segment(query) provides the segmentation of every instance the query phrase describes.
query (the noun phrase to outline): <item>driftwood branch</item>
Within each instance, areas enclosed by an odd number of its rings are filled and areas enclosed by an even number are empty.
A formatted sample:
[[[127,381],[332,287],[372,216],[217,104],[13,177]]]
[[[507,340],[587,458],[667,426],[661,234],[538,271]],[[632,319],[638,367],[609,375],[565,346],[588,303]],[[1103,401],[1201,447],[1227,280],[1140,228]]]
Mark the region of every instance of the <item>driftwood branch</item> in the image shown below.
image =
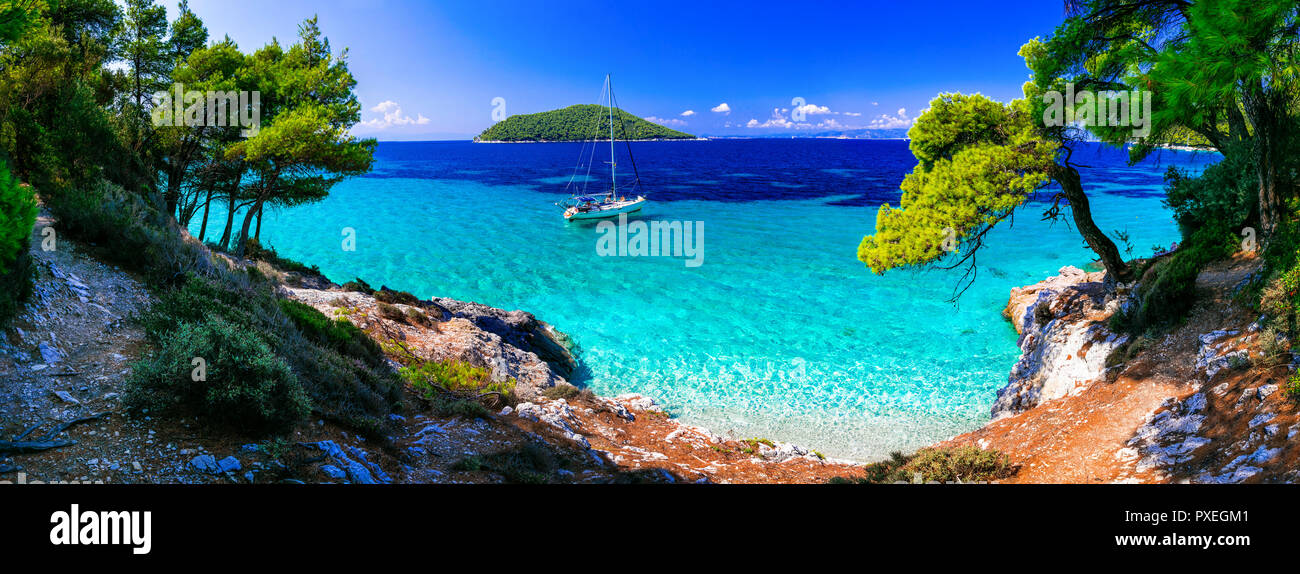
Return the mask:
[[[29,428],[12,441],[0,441],[0,455],[21,454],[28,454],[73,445],[76,441],[69,440],[56,440],[57,436],[72,426],[82,423],[98,419],[110,413],[108,411],[80,418],[60,424],[41,437],[31,441],[23,440],[37,429],[39,425]]]

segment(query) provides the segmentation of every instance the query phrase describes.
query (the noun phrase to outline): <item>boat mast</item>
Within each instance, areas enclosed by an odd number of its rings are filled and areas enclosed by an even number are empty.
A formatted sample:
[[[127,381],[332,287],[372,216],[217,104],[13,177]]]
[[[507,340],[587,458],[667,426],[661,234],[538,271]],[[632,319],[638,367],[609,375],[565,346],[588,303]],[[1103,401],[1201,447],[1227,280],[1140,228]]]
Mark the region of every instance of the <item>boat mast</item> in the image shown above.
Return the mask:
[[[611,169],[611,189],[609,195],[610,199],[613,200],[616,189],[616,167],[613,113],[613,109],[614,101],[611,75],[607,73],[607,84],[609,92],[609,107],[610,129],[610,141],[611,157],[610,161]]]

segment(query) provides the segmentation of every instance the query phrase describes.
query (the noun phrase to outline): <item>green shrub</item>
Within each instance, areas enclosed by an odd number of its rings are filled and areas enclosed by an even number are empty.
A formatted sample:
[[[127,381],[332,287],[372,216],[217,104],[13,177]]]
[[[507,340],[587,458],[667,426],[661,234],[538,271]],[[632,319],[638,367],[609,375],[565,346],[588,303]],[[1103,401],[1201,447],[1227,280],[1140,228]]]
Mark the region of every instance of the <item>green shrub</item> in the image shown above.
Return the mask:
[[[34,195],[30,187],[21,185],[10,174],[7,164],[0,160],[0,325],[16,314],[20,303],[30,295],[32,288],[32,269],[28,251],[30,239],[38,208]]]
[[[909,456],[893,451],[889,460],[870,464],[865,467],[863,477],[838,477],[830,482],[837,483],[856,483],[877,484],[915,481],[918,474],[923,482],[953,483],[958,482],[986,482],[1010,477],[1016,472],[1006,456],[995,450],[987,450],[972,446],[943,448],[924,448]]]
[[[562,385],[556,385],[546,389],[543,393],[544,397],[551,400],[562,399],[572,399],[580,394],[580,390],[576,386],[560,384]]]
[[[369,295],[374,294],[374,290],[370,285],[360,278],[355,278],[354,281],[350,281],[342,285],[342,288],[346,291],[357,292]]]
[[[97,250],[101,256],[146,275],[155,286],[166,286],[178,284],[189,274],[210,275],[215,271],[207,248],[197,242],[184,239],[178,226],[172,218],[154,208],[162,200],[152,195],[149,202],[140,195],[127,192],[117,185],[101,181],[85,188],[58,187],[41,193],[46,195],[49,208],[57,220],[56,231],[75,237]]]
[[[6,273],[0,273],[0,326],[2,326],[18,313],[21,303],[27,299],[32,293],[34,268],[29,253],[23,250],[10,266],[10,270]]]
[[[439,416],[452,417],[461,417],[470,419],[479,418],[487,418],[491,413],[479,400],[453,398],[443,395],[431,398],[431,410]]]
[[[568,465],[569,461],[557,457],[544,446],[528,443],[518,448],[484,455],[472,455],[460,460],[451,466],[451,470],[470,472],[486,471],[501,475],[507,483],[526,484],[543,484],[548,482],[548,477],[556,470]]]
[[[1248,224],[1252,208],[1257,204],[1258,184],[1256,169],[1249,153],[1225,153],[1222,160],[1208,167],[1198,176],[1171,166],[1165,176],[1167,197],[1164,202],[1173,212],[1174,216],[1185,236],[1190,235],[1201,229],[1226,227],[1236,229]]]
[[[1258,364],[1267,367],[1273,367],[1287,364],[1291,359],[1290,338],[1272,325],[1261,330],[1259,337],[1262,354]]]
[[[399,370],[399,376],[413,388],[419,391],[430,404],[433,411],[443,416],[486,417],[490,413],[482,403],[486,401],[495,407],[516,402],[514,392],[517,382],[513,377],[503,382],[492,382],[489,370],[473,366],[466,362],[452,360],[440,362],[431,361],[405,367]]]
[[[38,209],[34,193],[30,187],[22,185],[11,176],[7,164],[0,160],[0,275],[6,274],[14,269],[14,265],[21,253],[27,250]]]
[[[404,367],[398,372],[401,378],[415,388],[437,392],[498,393],[504,396],[512,395],[517,382],[513,377],[503,382],[492,382],[490,373],[487,369],[473,366],[465,361],[449,360],[447,361],[428,361],[419,365]]]
[[[1164,327],[1176,323],[1182,319],[1195,303],[1195,284],[1200,271],[1213,262],[1231,256],[1240,246],[1239,237],[1233,232],[1220,226],[1204,228],[1194,233],[1177,252],[1166,258],[1161,259],[1149,267],[1143,275],[1136,293],[1137,304],[1126,316],[1115,319],[1110,326],[1121,328],[1124,332],[1137,333],[1150,329]]]
[[[369,365],[376,366],[384,364],[385,357],[380,345],[359,328],[345,318],[331,319],[310,305],[288,299],[280,299],[279,304],[281,309],[309,339],[339,351],[345,355],[360,357]]]
[[[1292,373],[1287,380],[1283,388],[1285,396],[1293,400],[1300,400],[1300,370],[1299,370]]]
[[[391,321],[404,322],[406,315],[398,308],[386,303],[381,302],[377,302],[377,309],[380,316]]]
[[[375,299],[383,303],[394,304],[402,304],[410,306],[420,306],[422,302],[418,297],[408,292],[391,290],[386,287],[382,287],[379,291],[374,292]]]
[[[272,248],[263,248],[257,238],[249,238],[246,243],[245,254],[249,259],[261,261],[271,264],[283,271],[294,272],[309,276],[324,277],[318,266],[314,265],[309,266],[291,259],[282,257]]]
[[[411,323],[428,327],[432,325],[432,321],[421,311],[417,308],[411,307],[405,313],[406,317]]]
[[[191,276],[181,287],[166,290],[141,320],[152,342],[165,347],[169,334],[187,322],[196,324],[219,319],[259,339],[288,366],[310,398],[319,415],[352,427],[362,433],[377,433],[382,426],[386,415],[401,407],[403,385],[389,370],[377,344],[356,327],[323,321],[324,315],[310,313],[298,305],[284,304],[274,295],[272,283],[233,271],[225,271],[212,278]]]
[[[160,338],[160,350],[134,365],[126,381],[126,400],[129,405],[161,413],[190,412],[202,414],[208,420],[231,427],[256,432],[281,431],[311,413],[311,402],[298,379],[286,363],[275,355],[269,345],[254,333],[222,318],[215,317],[201,322],[183,322]],[[206,361],[206,377],[195,382],[196,360]]]

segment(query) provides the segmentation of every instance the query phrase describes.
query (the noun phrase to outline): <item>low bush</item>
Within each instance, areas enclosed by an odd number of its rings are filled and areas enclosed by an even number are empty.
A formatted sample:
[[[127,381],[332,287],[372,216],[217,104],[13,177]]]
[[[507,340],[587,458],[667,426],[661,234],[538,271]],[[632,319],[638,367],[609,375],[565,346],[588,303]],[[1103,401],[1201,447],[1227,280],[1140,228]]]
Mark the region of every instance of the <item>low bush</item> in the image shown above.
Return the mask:
[[[394,306],[383,302],[377,302],[377,309],[380,316],[391,321],[404,322],[407,316],[401,310]]]
[[[1142,277],[1136,293],[1137,303],[1125,316],[1114,318],[1110,326],[1124,332],[1135,333],[1168,326],[1182,320],[1195,303],[1196,280],[1201,270],[1211,263],[1231,256],[1240,246],[1240,239],[1234,232],[1220,226],[1198,230],[1171,256],[1159,260],[1147,268]]]
[[[294,272],[304,275],[314,276],[323,278],[325,277],[317,265],[309,266],[291,259],[282,257],[272,248],[264,248],[256,238],[249,238],[246,243],[245,254],[249,259],[266,262],[283,271]]]
[[[1293,400],[1300,400],[1300,370],[1299,370],[1292,373],[1287,380],[1283,388],[1285,396]]]
[[[276,297],[269,282],[238,271],[225,270],[214,277],[190,276],[181,287],[166,290],[141,320],[151,340],[164,351],[148,361],[174,361],[176,357],[167,355],[169,341],[182,325],[222,321],[261,341],[273,354],[288,366],[318,414],[364,433],[378,433],[387,414],[400,408],[402,397],[401,382],[388,370],[376,343],[355,327],[326,319],[322,314],[309,312],[300,304],[284,303]],[[135,407],[143,407],[152,402],[188,402],[164,396],[146,400],[146,393],[136,393]],[[170,394],[175,387],[155,384],[142,389],[152,394]],[[222,421],[224,414],[202,408],[196,415]],[[276,388],[291,395],[294,391],[289,387]]]
[[[389,304],[402,304],[410,306],[420,306],[422,302],[418,297],[408,292],[391,290],[386,287],[382,287],[379,291],[374,291],[374,296],[377,301]]]
[[[516,403],[514,391],[518,382],[512,377],[502,382],[493,382],[489,371],[462,361],[446,361],[429,361],[405,367],[399,370],[399,376],[413,388],[420,391],[435,412],[446,416],[455,415],[471,417],[485,417],[489,413],[482,403],[487,402],[494,406]]]
[[[56,231],[80,239],[98,251],[101,256],[145,275],[153,285],[163,287],[177,285],[189,274],[210,275],[214,273],[213,263],[207,248],[196,241],[186,240],[174,220],[154,207],[162,200],[155,196],[147,197],[125,191],[119,186],[103,181],[79,189],[60,187],[42,191],[52,214],[57,218]]]
[[[32,269],[28,251],[29,243],[38,209],[34,194],[29,186],[21,185],[10,173],[7,164],[0,159],[0,324],[7,322],[17,311],[20,304],[30,295],[32,288]]]
[[[364,294],[371,295],[375,293],[374,289],[370,285],[360,278],[356,278],[352,281],[350,281],[342,285],[342,288],[346,291],[363,293]]]
[[[1274,367],[1289,363],[1292,357],[1290,341],[1289,337],[1273,326],[1269,326],[1261,331],[1259,337],[1262,354],[1257,364],[1266,367]]]
[[[572,399],[578,396],[581,392],[577,387],[570,385],[556,385],[547,389],[542,393],[544,397],[551,400],[564,399]]]
[[[18,313],[21,305],[32,293],[34,271],[31,256],[24,250],[10,263],[8,272],[0,273],[0,326],[4,325]]]
[[[965,482],[984,482],[1007,478],[1014,474],[1015,470],[1006,456],[995,450],[987,450],[972,446],[942,448],[924,448],[909,456],[895,451],[888,460],[867,465],[861,477],[839,477],[830,481],[836,483],[881,484],[885,483],[914,482],[919,475],[921,481],[946,483]]]
[[[283,299],[278,301],[281,309],[309,339],[332,348],[346,355],[362,358],[368,365],[377,366],[384,364],[385,357],[380,345],[359,328],[345,318],[331,319],[310,305],[289,299]]]
[[[460,417],[469,419],[486,418],[490,415],[490,411],[482,402],[472,399],[456,399],[444,395],[431,398],[431,410],[439,416],[452,417]]]
[[[282,431],[311,413],[311,401],[297,377],[286,363],[275,355],[269,345],[254,333],[220,317],[215,317],[202,321],[181,323],[159,339],[160,349],[150,357],[135,364],[126,382],[128,404],[163,414],[181,412],[202,414],[210,422],[254,432]]]
[[[490,472],[501,475],[507,483],[526,484],[544,484],[555,471],[570,464],[568,460],[555,455],[544,446],[528,443],[518,448],[484,455],[475,455],[464,458],[452,465],[451,470],[470,472]]]
[[[505,395],[512,394],[517,383],[515,379],[511,378],[503,382],[492,382],[490,371],[481,367],[476,367],[464,361],[450,360],[446,361],[428,361],[416,366],[405,367],[398,372],[401,378],[414,387],[448,392],[499,393]]]
[[[423,312],[416,308],[412,307],[407,310],[405,314],[409,322],[413,324],[428,327],[432,326],[432,322]]]

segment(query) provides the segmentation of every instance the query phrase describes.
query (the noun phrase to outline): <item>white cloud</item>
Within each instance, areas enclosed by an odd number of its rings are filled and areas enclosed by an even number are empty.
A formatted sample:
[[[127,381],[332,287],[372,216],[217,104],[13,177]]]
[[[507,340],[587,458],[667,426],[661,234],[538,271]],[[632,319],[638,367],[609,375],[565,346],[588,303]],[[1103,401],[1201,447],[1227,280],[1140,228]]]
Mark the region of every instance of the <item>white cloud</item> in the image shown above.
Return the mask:
[[[915,119],[908,115],[906,108],[900,108],[895,115],[883,114],[865,123],[860,120],[855,121],[847,118],[857,118],[865,115],[861,112],[836,112],[825,106],[806,104],[790,109],[779,107],[773,108],[770,117],[764,121],[752,119],[742,125],[746,128],[776,130],[848,130],[871,129],[905,129],[911,127]],[[819,121],[809,116],[823,116]]]
[[[793,128],[797,125],[786,119],[781,108],[774,108],[770,118],[766,121],[761,123],[755,119],[750,119],[746,124],[746,128],[762,128],[766,129],[775,128],[782,128],[786,129]]]
[[[683,117],[687,117],[695,115],[697,113],[693,110],[687,110],[679,114]]]
[[[643,118],[647,121],[666,126],[683,126],[688,125],[686,121],[674,118],[669,118],[667,119],[651,116]]]
[[[729,115],[731,111],[730,106],[725,102],[724,102],[715,107],[711,108],[711,111],[717,113],[721,113]]]
[[[905,108],[900,108],[895,116],[884,114],[872,120],[869,127],[875,129],[898,129],[911,127],[914,119],[908,117]]]
[[[378,130],[386,129],[391,127],[417,125],[426,125],[431,122],[428,118],[418,113],[414,118],[404,113],[399,104],[391,100],[386,100],[370,109],[370,111],[381,115],[382,117],[360,122],[357,126]]]
[[[806,105],[799,106],[794,109],[798,112],[801,112],[806,115],[824,115],[834,113],[826,106],[818,106],[814,104],[804,104]]]
[[[804,130],[811,129],[843,129],[847,127],[833,118],[828,118],[816,123],[793,120],[794,116],[786,117],[791,110],[779,107],[774,108],[769,119],[760,123],[757,119],[750,119],[744,126],[748,128],[763,129]],[[836,114],[824,106],[813,106],[818,109],[817,114]],[[809,110],[804,110],[804,114],[813,113]],[[802,106],[794,109],[798,111],[804,109]]]

